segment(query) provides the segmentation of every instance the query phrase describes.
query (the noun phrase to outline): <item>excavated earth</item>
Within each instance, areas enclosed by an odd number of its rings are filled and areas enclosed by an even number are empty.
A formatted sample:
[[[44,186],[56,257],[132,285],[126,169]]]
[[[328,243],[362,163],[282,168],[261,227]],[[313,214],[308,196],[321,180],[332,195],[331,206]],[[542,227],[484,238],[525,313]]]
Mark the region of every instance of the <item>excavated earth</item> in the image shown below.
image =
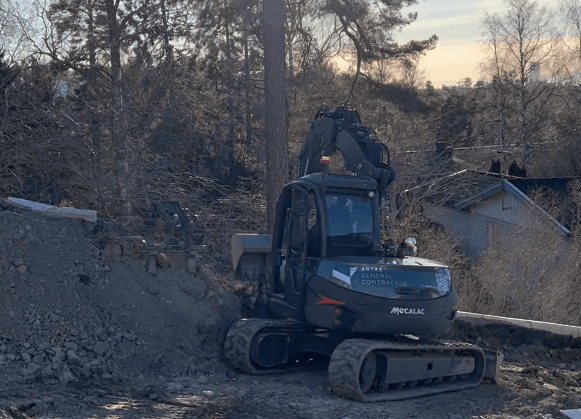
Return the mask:
[[[574,340],[508,328],[472,329],[458,322],[452,337],[503,351],[505,358],[498,383],[481,385],[474,389],[395,402],[362,404],[336,396],[330,388],[324,363],[298,366],[291,371],[271,376],[251,376],[235,374],[223,363],[221,347],[228,328],[250,309],[248,299],[232,291],[240,288],[215,278],[204,254],[147,257],[137,251],[122,226],[101,220],[94,224],[83,220],[55,218],[0,202],[0,418],[306,418],[430,418],[439,419],[560,418],[559,410],[581,408],[581,344]]]

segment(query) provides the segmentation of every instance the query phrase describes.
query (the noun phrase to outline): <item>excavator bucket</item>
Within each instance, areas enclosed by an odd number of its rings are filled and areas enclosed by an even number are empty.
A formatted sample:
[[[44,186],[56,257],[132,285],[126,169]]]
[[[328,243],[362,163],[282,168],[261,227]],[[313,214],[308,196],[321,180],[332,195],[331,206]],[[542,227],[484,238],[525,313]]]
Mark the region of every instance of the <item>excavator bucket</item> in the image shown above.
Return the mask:
[[[233,267],[237,278],[244,281],[259,281],[264,274],[264,269],[265,257],[271,250],[272,235],[268,234],[235,233],[232,237],[231,244],[231,251]]]

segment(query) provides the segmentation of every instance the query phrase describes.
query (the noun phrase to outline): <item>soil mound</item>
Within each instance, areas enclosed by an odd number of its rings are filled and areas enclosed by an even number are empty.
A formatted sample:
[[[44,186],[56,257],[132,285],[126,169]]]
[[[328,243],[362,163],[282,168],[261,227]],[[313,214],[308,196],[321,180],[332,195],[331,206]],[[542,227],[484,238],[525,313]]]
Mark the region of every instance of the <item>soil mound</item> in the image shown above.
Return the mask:
[[[111,239],[123,231],[120,226],[100,220],[96,225],[82,220],[49,217],[41,213],[20,209],[5,202],[0,205],[0,385],[5,389],[13,382],[36,382],[44,384],[60,384],[91,380],[121,383],[127,380],[157,381],[179,376],[206,377],[219,363],[223,338],[230,325],[240,317],[240,304],[236,296],[208,276],[201,257],[188,265],[188,256],[160,258],[157,264],[140,256]]]

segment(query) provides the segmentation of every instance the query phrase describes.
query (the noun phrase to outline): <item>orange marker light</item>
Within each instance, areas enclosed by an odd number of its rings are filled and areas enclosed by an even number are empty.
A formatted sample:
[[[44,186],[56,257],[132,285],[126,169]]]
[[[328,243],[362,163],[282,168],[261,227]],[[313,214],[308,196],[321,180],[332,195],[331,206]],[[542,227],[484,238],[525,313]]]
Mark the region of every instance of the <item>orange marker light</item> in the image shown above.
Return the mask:
[[[317,294],[318,296],[321,300],[315,303],[316,304],[327,304],[340,305],[344,305],[345,303],[340,301],[329,298],[321,295],[322,294]]]

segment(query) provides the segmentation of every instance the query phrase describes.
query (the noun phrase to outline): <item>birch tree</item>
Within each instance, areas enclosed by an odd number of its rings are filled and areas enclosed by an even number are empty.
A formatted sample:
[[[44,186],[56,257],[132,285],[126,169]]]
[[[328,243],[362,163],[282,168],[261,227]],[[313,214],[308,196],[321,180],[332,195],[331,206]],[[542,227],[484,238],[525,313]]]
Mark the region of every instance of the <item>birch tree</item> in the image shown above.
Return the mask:
[[[493,73],[496,83],[504,82],[510,84],[517,120],[511,138],[506,140],[513,144],[523,145],[525,149],[525,164],[530,160],[530,145],[538,139],[537,134],[546,119],[542,113],[556,84],[542,81],[536,77],[541,71],[549,77],[557,75],[560,69],[552,66],[556,55],[556,31],[553,22],[553,16],[546,7],[540,7],[537,2],[529,0],[510,0],[507,12],[501,15],[486,15],[485,20],[485,30],[488,36],[488,44],[493,56]],[[501,119],[500,124],[504,124],[502,99],[499,95],[497,104]],[[502,142],[505,134],[504,125],[501,125],[500,137]]]
[[[563,20],[565,28],[565,35],[571,37],[573,40],[573,45],[569,49],[569,50],[575,58],[578,64],[577,70],[581,70],[581,4],[579,0],[561,0],[560,7],[561,14],[564,15]]]

